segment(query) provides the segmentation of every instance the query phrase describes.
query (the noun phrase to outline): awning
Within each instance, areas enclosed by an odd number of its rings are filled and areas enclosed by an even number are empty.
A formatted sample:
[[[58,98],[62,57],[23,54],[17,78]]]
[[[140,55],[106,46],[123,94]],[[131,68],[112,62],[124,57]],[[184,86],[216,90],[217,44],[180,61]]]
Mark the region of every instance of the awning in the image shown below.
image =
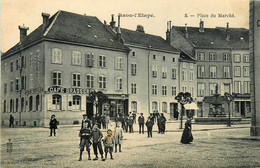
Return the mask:
[[[185,104],[184,107],[186,110],[197,110],[200,109],[196,106],[198,105],[193,102],[189,104]]]

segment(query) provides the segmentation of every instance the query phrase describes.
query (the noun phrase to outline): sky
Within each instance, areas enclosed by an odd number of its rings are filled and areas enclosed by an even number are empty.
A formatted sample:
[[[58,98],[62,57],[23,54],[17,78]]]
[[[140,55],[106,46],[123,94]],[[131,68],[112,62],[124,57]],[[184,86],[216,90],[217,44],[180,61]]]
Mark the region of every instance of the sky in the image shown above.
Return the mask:
[[[23,25],[29,27],[28,34],[37,28],[42,22],[41,12],[48,13],[52,16],[59,10],[67,11],[79,14],[85,14],[91,16],[95,16],[102,22],[106,21],[108,24],[111,20],[111,14],[114,14],[117,22],[117,15],[122,14],[120,21],[120,26],[127,29],[136,30],[136,25],[143,25],[145,33],[161,36],[165,39],[165,34],[167,26],[167,21],[171,21],[173,26],[184,26],[186,22],[188,26],[198,27],[201,18],[204,22],[204,27],[214,28],[215,27],[226,27],[226,23],[229,22],[229,27],[242,28],[249,28],[249,0],[1,0],[1,51],[5,52],[17,43],[19,42],[19,31],[18,26]],[[219,17],[219,14],[226,14],[232,17]],[[152,17],[142,17],[145,16],[149,16],[152,15]]]

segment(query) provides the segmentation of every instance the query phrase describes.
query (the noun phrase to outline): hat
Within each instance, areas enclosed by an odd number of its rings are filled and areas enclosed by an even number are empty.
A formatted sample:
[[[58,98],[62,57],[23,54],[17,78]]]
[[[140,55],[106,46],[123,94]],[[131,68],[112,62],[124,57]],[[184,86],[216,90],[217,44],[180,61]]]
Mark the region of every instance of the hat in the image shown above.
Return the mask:
[[[55,117],[54,113],[51,117]]]
[[[143,113],[140,114],[143,115]]]

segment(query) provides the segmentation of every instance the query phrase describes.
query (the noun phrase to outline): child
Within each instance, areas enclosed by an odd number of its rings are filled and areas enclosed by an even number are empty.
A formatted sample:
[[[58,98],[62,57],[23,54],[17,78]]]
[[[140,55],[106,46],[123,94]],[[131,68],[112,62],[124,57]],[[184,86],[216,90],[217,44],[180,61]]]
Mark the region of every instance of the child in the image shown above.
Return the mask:
[[[84,150],[85,145],[86,147],[86,149],[88,153],[88,160],[91,160],[90,155],[90,148],[89,148],[91,145],[90,136],[91,138],[91,131],[89,127],[88,126],[88,121],[85,125],[84,123],[83,129],[82,127],[79,133],[80,141],[80,156],[79,161],[83,160],[82,159],[82,153]]]
[[[99,150],[99,152],[101,156],[102,161],[106,161],[105,160],[103,157],[103,151],[102,147],[101,140],[103,137],[103,135],[101,131],[99,130],[98,126],[97,122],[96,125],[95,123],[91,134],[93,139],[93,144],[94,154],[97,156],[92,160],[98,160],[98,154],[97,147]]]
[[[114,138],[112,135],[112,130],[110,129],[108,129],[107,134],[103,140],[103,143],[105,147],[105,159],[107,159],[107,154],[109,151],[112,160],[113,160],[112,151],[113,153]]]
[[[115,132],[114,130],[115,134],[114,132],[115,142],[115,154],[117,151],[117,145],[119,145],[119,152],[122,152],[121,147],[123,136],[123,131],[121,127],[120,128],[120,123],[116,123]]]
[[[91,122],[90,121],[87,117],[88,116],[84,114],[83,117],[82,124],[81,125],[81,129],[86,128],[90,128],[88,129],[92,130],[91,126]],[[82,138],[80,138],[79,148],[80,147],[81,149],[81,143],[82,139],[81,141]]]

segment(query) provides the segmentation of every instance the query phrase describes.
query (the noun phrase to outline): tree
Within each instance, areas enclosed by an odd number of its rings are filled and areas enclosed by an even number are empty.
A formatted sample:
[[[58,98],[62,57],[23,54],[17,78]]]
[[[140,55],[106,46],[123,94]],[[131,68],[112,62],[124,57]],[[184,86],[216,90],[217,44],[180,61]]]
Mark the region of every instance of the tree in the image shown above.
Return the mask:
[[[93,90],[95,91],[90,92],[88,99],[88,100],[92,102],[92,103],[96,108],[96,114],[100,115],[102,113],[97,109],[101,109],[98,107],[102,107],[102,106],[108,99],[107,95],[106,95],[101,91],[97,91]]]

